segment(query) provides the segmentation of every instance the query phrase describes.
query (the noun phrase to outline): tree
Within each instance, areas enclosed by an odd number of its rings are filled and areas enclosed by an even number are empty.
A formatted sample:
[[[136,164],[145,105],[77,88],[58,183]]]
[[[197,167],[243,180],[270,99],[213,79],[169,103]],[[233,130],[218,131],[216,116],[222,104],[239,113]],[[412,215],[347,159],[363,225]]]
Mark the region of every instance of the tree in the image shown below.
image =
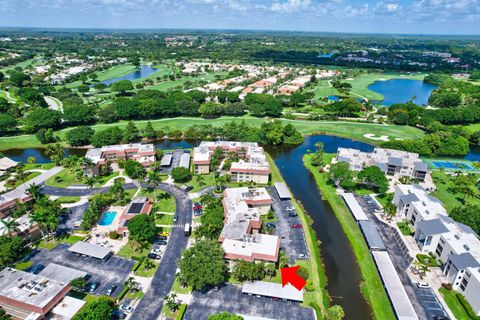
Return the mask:
[[[226,312],[221,312],[221,313],[210,315],[208,318],[208,320],[242,320],[245,319],[241,316],[233,314]]]
[[[388,189],[388,181],[384,173],[376,166],[371,166],[362,169],[358,174],[358,180],[363,184],[369,189],[378,191],[380,193],[385,193]]]
[[[345,313],[343,309],[340,305],[335,305],[330,307],[326,310],[325,319],[328,320],[340,320],[344,318],[345,317]]]
[[[114,105],[111,104],[99,109],[97,114],[98,116],[99,121],[103,122],[104,123],[112,123],[116,121],[117,121],[118,117],[117,110]]]
[[[17,123],[16,119],[12,116],[8,114],[2,113],[0,113],[0,135],[4,135],[8,133],[12,132],[16,130]]]
[[[48,144],[45,150],[45,155],[51,159],[56,165],[59,165],[62,159],[63,159],[64,149],[62,145],[58,143],[54,144]]]
[[[172,168],[171,175],[172,177],[175,182],[185,183],[186,182],[190,181],[192,177],[189,169],[182,167],[177,167],[173,169]]]
[[[76,278],[70,281],[71,286],[75,288],[76,290],[83,291],[86,285],[86,281],[84,277],[78,277],[80,278]]]
[[[116,82],[111,85],[111,90],[114,92],[118,92],[121,94],[119,95],[124,95],[126,91],[133,90],[134,88],[132,82],[129,80],[121,80]]]
[[[114,306],[112,301],[105,297],[100,297],[99,299],[93,300],[88,302],[71,320],[112,320],[112,314],[114,310]]]
[[[147,173],[143,165],[136,161],[131,159],[130,159],[125,162],[124,169],[125,167],[125,172],[127,175],[129,177],[136,180],[142,180],[146,177]]]
[[[456,221],[466,225],[470,227],[478,234],[480,234],[480,206],[476,205],[469,205],[471,204],[455,208],[450,212],[449,216]]]
[[[77,88],[78,92],[82,93],[86,93],[87,92],[90,90],[90,87],[86,85],[83,84],[81,85]]]
[[[89,124],[95,122],[95,118],[96,108],[93,106],[85,105],[79,104],[81,105],[65,105],[63,108],[63,119],[70,124],[73,125]]]
[[[140,134],[138,129],[133,121],[129,121],[126,128],[125,129],[123,134],[122,141],[123,143],[127,143],[136,142],[140,140]]]
[[[204,214],[200,217],[201,225],[196,228],[195,235],[198,238],[203,238],[213,240],[217,240],[223,228],[224,220],[224,213],[222,205],[216,201],[208,205],[206,202],[203,202],[205,207]]]
[[[40,186],[35,184],[36,183],[32,183],[28,189],[28,192],[32,197],[35,201],[37,201],[42,198],[45,196],[41,193],[41,188]]]
[[[42,233],[48,236],[54,232],[57,228],[60,221],[58,217],[61,211],[60,204],[54,201],[50,201],[45,197],[43,197],[34,204],[32,212],[30,215],[30,220],[38,225]]]
[[[265,276],[265,270],[264,263],[246,262],[248,261],[238,260],[233,268],[232,275],[235,279],[242,282],[247,281],[262,280]]]
[[[29,156],[27,159],[27,163],[31,165],[35,164],[37,160],[34,156]]]
[[[173,312],[174,312],[179,308],[180,304],[179,299],[178,301],[176,293],[172,292],[165,297],[166,306]]]
[[[11,237],[3,234],[0,238],[0,265],[5,266],[10,264],[18,260],[18,258],[22,256],[24,249],[25,243],[23,239],[17,236]]]
[[[67,131],[66,135],[65,135],[68,142],[71,146],[82,146],[90,144],[90,140],[93,136],[95,132],[94,131],[91,127],[85,126],[81,126]]]
[[[21,72],[13,70],[10,72],[10,76],[9,79],[14,85],[18,87],[22,87],[25,83],[26,82],[31,80],[30,76],[27,75],[22,72]]]
[[[41,129],[39,129],[35,134],[36,138],[43,144],[46,144],[56,142],[57,139],[56,138],[53,133],[53,130],[50,128],[47,129],[43,128]]]
[[[324,163],[323,158],[323,154],[324,146],[322,142],[319,142],[315,143],[316,150],[314,154],[311,159],[311,164],[314,166],[318,167],[323,165]]]
[[[101,147],[103,146],[117,144],[121,142],[123,135],[123,131],[117,127],[111,127],[102,131],[98,131],[92,136],[91,140],[91,144],[96,147]]]
[[[102,91],[108,87],[106,84],[100,82],[100,83],[93,84],[95,85],[93,86],[95,90]]]
[[[150,216],[145,214],[140,214],[129,220],[128,224],[129,236],[130,239],[135,240],[142,243],[152,243],[157,233],[156,231],[156,227],[154,219]]]
[[[55,128],[59,126],[61,118],[61,113],[55,110],[46,109],[37,107],[32,110],[25,118],[25,131],[32,133],[36,132],[40,129],[45,128],[45,129],[50,128]]]
[[[198,241],[191,247],[185,250],[179,263],[180,272],[179,277],[181,283],[190,286],[196,291],[209,286],[214,286],[219,284],[225,282],[228,276],[228,269],[224,259],[224,252],[218,241]]]
[[[345,162],[337,162],[339,163],[332,164],[330,167],[330,178],[337,186],[340,185],[350,185],[353,181],[353,174],[351,170],[350,172],[349,165],[349,164]]]
[[[143,137],[149,139],[155,139],[156,137],[155,131],[150,121],[148,121],[146,126],[144,130],[143,131]]]

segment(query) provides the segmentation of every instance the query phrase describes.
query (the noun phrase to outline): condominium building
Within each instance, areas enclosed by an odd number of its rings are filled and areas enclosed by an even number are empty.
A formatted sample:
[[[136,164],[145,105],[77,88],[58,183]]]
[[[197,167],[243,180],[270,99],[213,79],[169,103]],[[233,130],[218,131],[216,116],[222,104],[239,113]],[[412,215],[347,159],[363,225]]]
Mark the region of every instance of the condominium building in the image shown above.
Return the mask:
[[[247,142],[217,141],[213,142],[203,142],[193,150],[194,174],[208,174],[210,171],[210,166],[214,152],[218,149],[221,150],[221,159],[226,159],[232,154],[241,160],[232,162],[229,171],[232,182],[253,182],[263,184],[269,183],[270,168],[263,149],[257,143]]]
[[[348,148],[338,148],[337,155],[335,161],[340,162],[345,162],[349,164],[351,170],[359,171],[365,167],[372,166],[378,166],[385,174],[400,177],[407,177],[419,180],[420,181],[424,181],[428,171],[428,166],[420,159],[418,154],[397,150],[378,148],[374,148],[373,152],[364,152],[356,149]]]
[[[440,215],[446,216],[447,213],[441,201],[427,193],[424,188],[416,184],[408,185],[400,184],[395,186],[395,191],[393,199],[393,203],[397,206],[397,214],[398,216],[407,220],[415,227],[418,222],[421,221],[435,219]]]
[[[457,283],[455,283],[454,288],[462,294],[469,303],[476,315],[480,317],[480,267],[470,268],[469,266],[462,274]]]
[[[0,272],[0,306],[4,309],[6,313],[13,315],[16,319],[41,319],[55,307],[67,294],[71,288],[69,282],[63,282],[26,272],[7,267]]]
[[[276,236],[258,233],[262,224],[261,215],[267,214],[271,207],[272,199],[265,188],[243,188],[230,188],[225,190],[223,202],[225,218],[224,221],[224,226],[220,235],[219,239],[225,252],[225,259],[252,261],[259,260],[275,262],[278,260],[278,256],[280,244],[280,239]]]
[[[100,166],[106,164],[108,160],[114,162],[120,159],[128,160],[132,159],[140,163],[145,166],[148,166],[155,162],[155,146],[152,144],[147,144],[136,143],[132,144],[112,145],[98,148],[89,149],[86,154],[85,157],[93,162],[94,166],[84,166],[84,170],[85,174],[90,176],[98,174],[98,170]]]

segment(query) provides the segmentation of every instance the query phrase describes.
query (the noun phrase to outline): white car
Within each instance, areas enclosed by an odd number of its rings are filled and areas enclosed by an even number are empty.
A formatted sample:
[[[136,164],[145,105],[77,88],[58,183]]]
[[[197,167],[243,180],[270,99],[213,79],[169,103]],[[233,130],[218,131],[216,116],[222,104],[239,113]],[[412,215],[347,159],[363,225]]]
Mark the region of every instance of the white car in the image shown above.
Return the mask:
[[[428,284],[429,283],[424,282],[417,282],[417,284],[416,284],[418,288],[427,289],[432,287]]]
[[[125,305],[123,303],[120,307],[121,310],[126,311],[130,313],[133,312],[134,308],[129,305]]]

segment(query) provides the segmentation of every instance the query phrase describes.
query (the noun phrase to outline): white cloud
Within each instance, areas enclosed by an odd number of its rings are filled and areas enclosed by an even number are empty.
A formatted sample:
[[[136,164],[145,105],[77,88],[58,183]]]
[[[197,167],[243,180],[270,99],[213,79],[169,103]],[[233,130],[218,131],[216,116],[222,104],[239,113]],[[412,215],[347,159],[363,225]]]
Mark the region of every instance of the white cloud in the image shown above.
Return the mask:
[[[399,5],[395,3],[389,3],[387,4],[386,5],[386,10],[389,12],[394,12],[398,10],[399,9]]]
[[[285,2],[276,2],[272,3],[271,8],[272,11],[280,12],[289,13],[302,10],[309,8],[311,1],[309,0],[288,0]]]

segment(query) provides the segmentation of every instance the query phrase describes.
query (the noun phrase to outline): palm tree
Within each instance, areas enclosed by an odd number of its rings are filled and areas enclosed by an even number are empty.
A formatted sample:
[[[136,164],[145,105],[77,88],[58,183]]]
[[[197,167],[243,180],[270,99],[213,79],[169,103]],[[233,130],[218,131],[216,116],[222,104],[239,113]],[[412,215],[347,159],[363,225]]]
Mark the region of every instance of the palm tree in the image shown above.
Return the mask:
[[[14,231],[17,231],[18,229],[19,224],[13,219],[8,219],[10,220],[3,219],[5,220],[0,220],[0,221],[4,226],[8,234]]]
[[[27,163],[28,163],[32,165],[36,163],[37,159],[35,157],[31,156],[27,158]]]
[[[63,155],[64,149],[62,145],[58,143],[54,143],[56,144],[51,144],[47,145],[45,152],[45,155],[49,157],[55,164],[59,165],[62,159],[63,159]]]
[[[32,183],[30,187],[29,187],[27,191],[28,191],[35,201],[37,201],[43,197],[43,195],[41,192],[41,187],[37,185],[34,183]]]
[[[25,182],[27,175],[25,171],[23,166],[19,166],[15,169],[15,173],[19,181]]]
[[[95,183],[95,179],[94,177],[86,176],[83,181],[84,181],[85,184],[91,188],[93,188],[93,187]]]
[[[201,202],[207,207],[208,206],[216,201],[216,199],[214,195],[210,193],[204,193],[206,194],[202,194],[200,198]]]

